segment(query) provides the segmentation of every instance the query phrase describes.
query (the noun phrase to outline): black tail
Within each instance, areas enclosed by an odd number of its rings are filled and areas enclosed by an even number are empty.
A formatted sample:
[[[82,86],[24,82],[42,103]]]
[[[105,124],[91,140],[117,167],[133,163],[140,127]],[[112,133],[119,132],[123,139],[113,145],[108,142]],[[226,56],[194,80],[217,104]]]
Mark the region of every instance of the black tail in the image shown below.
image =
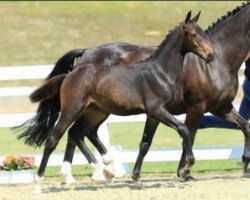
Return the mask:
[[[73,70],[73,67],[75,59],[81,57],[85,50],[86,49],[77,49],[70,51],[64,55],[60,58],[59,59],[56,63],[53,69],[49,75],[48,75],[46,79],[49,79],[57,75],[62,74],[67,74]]]
[[[37,147],[41,146],[45,141],[50,132],[53,128],[58,118],[60,109],[59,93],[60,87],[63,81],[67,74],[62,74],[64,75],[59,75],[52,78],[48,80],[40,87],[31,94],[30,98],[32,102],[40,102],[37,110],[37,114],[32,119],[28,120],[18,127],[16,127],[18,131],[22,130],[22,133],[18,136],[18,140],[19,139],[23,138],[26,144]]]
[[[18,137],[19,139],[24,138],[25,144],[36,147],[40,147],[45,141],[47,137],[53,128],[58,118],[60,111],[60,105],[59,92],[57,92],[58,86],[60,86],[62,82],[58,81],[54,86],[46,82],[50,89],[44,90],[39,91],[46,91],[43,93],[37,91],[43,88],[41,87],[30,95],[30,97],[32,102],[40,102],[35,116],[31,119],[28,120],[21,125],[14,128],[18,132],[22,131]],[[78,50],[73,50],[67,53],[59,59],[56,63],[54,68],[50,74],[45,78],[49,81],[53,77],[62,74],[67,74],[73,70],[73,66],[75,59],[79,57],[84,53],[85,49],[80,49]]]

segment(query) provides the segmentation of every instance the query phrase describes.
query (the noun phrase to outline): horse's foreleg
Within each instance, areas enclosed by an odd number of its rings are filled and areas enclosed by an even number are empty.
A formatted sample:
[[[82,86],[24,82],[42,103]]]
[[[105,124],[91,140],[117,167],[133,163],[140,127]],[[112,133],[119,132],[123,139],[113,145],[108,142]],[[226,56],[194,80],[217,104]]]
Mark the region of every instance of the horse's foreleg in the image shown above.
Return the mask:
[[[189,172],[189,168],[193,165],[195,161],[194,156],[192,150],[192,145],[191,140],[192,142],[192,137],[187,127],[183,124],[167,111],[163,105],[158,106],[160,107],[153,107],[148,113],[151,117],[155,118],[167,126],[174,128],[179,134],[183,139],[182,145],[183,147],[183,152],[184,150],[186,154],[184,167],[183,167],[179,170],[179,174],[185,179]]]
[[[185,124],[187,127],[191,135],[191,142],[192,146],[193,146],[195,139],[196,133],[198,128],[198,124],[200,119],[202,115],[202,113],[200,109],[196,107],[197,108],[189,108],[187,111],[185,122]],[[186,153],[187,152],[183,151],[181,157],[177,171],[178,178],[179,177],[181,176],[180,171],[184,166],[185,164]],[[194,179],[189,175],[187,175],[185,179],[185,180],[189,180]],[[187,172],[190,173],[190,172],[191,171]]]
[[[147,117],[146,123],[144,129],[143,135],[139,146],[139,153],[136,160],[134,168],[132,174],[132,179],[141,185],[140,176],[141,169],[143,161],[144,158],[148,151],[150,147],[156,130],[159,123],[157,120]]]
[[[248,122],[242,117],[240,115],[232,106],[232,108],[229,113],[223,114],[218,113],[214,113],[214,114],[231,123],[235,124],[241,129],[244,134],[244,138],[245,140],[243,156],[242,155],[243,167],[245,173],[246,171],[250,161],[250,126]]]

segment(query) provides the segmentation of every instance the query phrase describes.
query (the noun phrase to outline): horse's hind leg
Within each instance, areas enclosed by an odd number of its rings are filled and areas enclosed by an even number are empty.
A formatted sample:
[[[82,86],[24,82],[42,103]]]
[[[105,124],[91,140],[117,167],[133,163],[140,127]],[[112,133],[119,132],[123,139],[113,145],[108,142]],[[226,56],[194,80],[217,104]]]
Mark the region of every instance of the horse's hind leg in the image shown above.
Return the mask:
[[[102,166],[103,168],[102,163],[98,163],[98,164],[99,165],[95,167],[94,165],[97,165],[97,160],[93,157],[91,153],[87,148],[84,142],[84,139],[86,135],[103,157],[104,162],[109,163],[106,162],[110,162],[108,159],[107,150],[106,148],[100,140],[97,134],[97,130],[101,123],[107,118],[109,114],[106,113],[99,109],[92,106],[89,106],[86,111],[75,123],[69,130],[69,139],[72,142],[68,144],[67,147],[72,147],[73,142],[74,144],[75,142],[85,156],[90,164],[94,167],[95,171],[93,173],[92,179],[97,181],[101,181],[99,179],[103,180],[104,179],[103,175]],[[71,151],[67,152],[65,152],[65,157],[66,161],[72,161],[73,154],[70,148],[66,149]],[[72,171],[67,171],[71,173],[66,174],[66,176],[68,175],[72,177],[71,172]]]
[[[143,135],[139,146],[139,153],[136,160],[134,168],[132,174],[132,179],[138,183],[141,188],[143,186],[140,180],[140,174],[143,161],[143,160],[147,153],[151,145],[154,135],[159,123],[157,120],[147,117],[146,123],[144,129]]]
[[[76,182],[75,178],[73,177],[71,169],[71,165],[72,163],[75,150],[76,144],[72,138],[68,135],[67,143],[63,162],[60,173],[63,178],[62,184],[70,184]]]
[[[243,165],[243,169],[245,173],[246,173],[250,160],[250,124],[242,117],[240,115],[233,107],[231,104],[231,110],[227,113],[219,113],[217,112],[212,114],[214,114],[228,122],[235,124],[241,129],[244,134],[245,142],[244,147],[244,151],[242,157]]]
[[[66,130],[74,121],[80,114],[82,110],[86,107],[88,103],[88,99],[86,97],[86,91],[74,90],[71,87],[75,85],[70,81],[76,81],[76,83],[80,83],[75,79],[68,79],[70,80],[65,79],[61,87],[60,92],[61,114],[58,121],[46,140],[45,147],[41,163],[38,170],[36,180],[35,178],[36,184],[36,191],[37,193],[41,192],[41,181],[44,174],[45,169],[48,162],[49,157],[53,151],[56,147],[60,139],[63,135]],[[77,97],[79,98],[71,98],[72,96]],[[73,71],[72,74],[74,73]]]
[[[56,125],[46,140],[45,146],[42,159],[38,170],[37,175],[35,178],[36,187],[35,188],[35,193],[41,193],[41,184],[48,161],[51,154],[53,152],[57,145],[60,139],[63,135],[66,130],[71,124],[73,120],[73,117],[70,115],[66,115],[62,114],[59,119]]]

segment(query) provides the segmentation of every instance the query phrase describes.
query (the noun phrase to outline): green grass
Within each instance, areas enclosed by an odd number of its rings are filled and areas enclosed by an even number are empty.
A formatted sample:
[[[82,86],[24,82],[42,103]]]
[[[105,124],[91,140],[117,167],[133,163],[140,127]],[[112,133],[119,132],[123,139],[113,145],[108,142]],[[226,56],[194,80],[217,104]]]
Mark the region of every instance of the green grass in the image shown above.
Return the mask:
[[[17,152],[21,154],[30,153],[42,153],[43,151],[43,146],[40,148],[35,148],[24,144],[23,140],[18,140],[17,138],[17,134],[14,134],[14,131],[13,131],[8,128],[0,128],[0,139],[1,137],[0,144],[0,155],[7,154],[17,153]],[[63,137],[60,141],[55,152],[64,152],[66,146],[67,140],[67,135],[65,132],[65,135]],[[90,144],[89,141],[86,141],[86,144],[91,148],[89,149],[94,150],[93,145]]]
[[[197,173],[195,172],[204,173],[215,172],[215,171],[219,172],[224,171],[240,171],[241,169],[240,160],[220,160],[214,161],[210,160],[212,161],[196,161],[196,162],[192,169],[192,172]],[[142,170],[143,173],[154,173],[152,172],[161,173],[175,173],[178,165],[178,162],[144,162]],[[131,170],[134,166],[134,163],[130,163],[132,164],[129,164]]]
[[[195,146],[209,147],[216,146],[243,146],[243,136],[240,130],[216,129],[206,129],[198,131]],[[121,145],[123,149],[137,149],[142,133],[144,123],[113,123],[109,125],[111,145]],[[43,147],[37,149],[24,145],[23,141],[17,140],[15,135],[7,128],[0,128],[0,148],[1,146],[0,155],[15,153],[42,153]],[[211,160],[207,161],[197,161],[192,170],[192,172],[203,173],[228,171],[240,171],[241,169],[239,164],[240,160],[224,160],[214,161]],[[175,131],[162,125],[161,124],[158,128],[151,148],[168,148],[172,147],[181,148],[181,140]],[[142,169],[142,173],[150,174],[151,173],[155,174],[156,173],[161,174],[164,176],[169,173],[171,174],[175,173],[179,162],[145,162]],[[73,172],[75,176],[90,176],[91,172],[89,166],[83,165],[85,166],[73,166]],[[48,167],[46,171],[46,176],[53,177],[59,176],[60,167]],[[57,147],[56,152],[63,152],[65,148],[67,134],[65,134]],[[93,147],[88,141],[87,144],[93,152]],[[134,164],[130,163],[129,165],[132,170]]]
[[[205,129],[198,131],[196,139],[195,146],[209,147],[216,146],[243,146],[243,136],[242,132],[238,130],[220,129]],[[141,139],[144,123],[113,123],[109,124],[110,136],[110,143],[113,145],[121,145],[123,149],[138,149],[138,145]],[[18,152],[37,153],[42,152],[42,148],[37,149],[29,147],[23,144],[23,141],[17,140],[16,136],[18,135],[12,133],[10,129],[6,128],[0,128],[0,145],[1,147],[0,154],[4,154]],[[160,125],[157,130],[152,144],[152,148],[160,148],[181,147],[181,139],[177,133],[177,132],[172,129]],[[67,139],[67,134],[65,134],[60,142],[56,151],[60,152],[64,151]],[[87,145],[93,149],[93,147],[86,138]]]
[[[218,129],[211,128],[207,129],[199,130],[196,136],[195,146],[226,146],[243,145],[243,141],[244,137],[242,132],[238,130],[222,129]],[[129,123],[124,124],[120,123],[115,123],[108,125],[111,133],[111,144],[121,144],[123,148],[137,148],[139,143],[141,139],[142,133],[144,127],[144,123],[134,123]],[[176,131],[165,126],[160,124],[156,132],[153,142],[152,147],[181,147],[181,139]]]
[[[201,10],[202,14],[199,23],[204,29],[221,16],[242,3],[233,1],[227,2],[188,1],[178,2],[174,1],[160,2],[136,2],[132,1],[124,2],[110,2],[106,1],[88,2],[76,2],[72,1],[48,2],[37,1],[33,2],[10,2],[0,2],[0,42],[1,46],[0,53],[0,66],[11,65],[38,64],[44,64],[53,63],[68,50],[83,47],[89,47],[95,45],[117,41],[124,41],[134,43],[149,45],[158,45],[163,39],[165,34],[176,25],[183,20],[188,11],[192,10],[194,14]],[[157,34],[148,34],[153,31]]]

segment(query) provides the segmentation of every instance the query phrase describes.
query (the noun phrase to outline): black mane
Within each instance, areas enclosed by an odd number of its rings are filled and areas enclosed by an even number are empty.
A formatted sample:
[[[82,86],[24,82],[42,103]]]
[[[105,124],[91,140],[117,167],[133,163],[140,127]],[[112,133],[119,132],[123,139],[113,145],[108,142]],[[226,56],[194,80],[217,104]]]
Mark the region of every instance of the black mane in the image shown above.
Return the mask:
[[[215,27],[225,20],[229,17],[234,15],[250,4],[250,1],[246,1],[248,2],[243,2],[241,6],[238,6],[231,11],[228,11],[227,14],[226,14],[223,16],[219,18],[218,19],[216,22],[212,23],[212,26],[208,26],[208,27],[205,31],[205,33],[207,33]]]

